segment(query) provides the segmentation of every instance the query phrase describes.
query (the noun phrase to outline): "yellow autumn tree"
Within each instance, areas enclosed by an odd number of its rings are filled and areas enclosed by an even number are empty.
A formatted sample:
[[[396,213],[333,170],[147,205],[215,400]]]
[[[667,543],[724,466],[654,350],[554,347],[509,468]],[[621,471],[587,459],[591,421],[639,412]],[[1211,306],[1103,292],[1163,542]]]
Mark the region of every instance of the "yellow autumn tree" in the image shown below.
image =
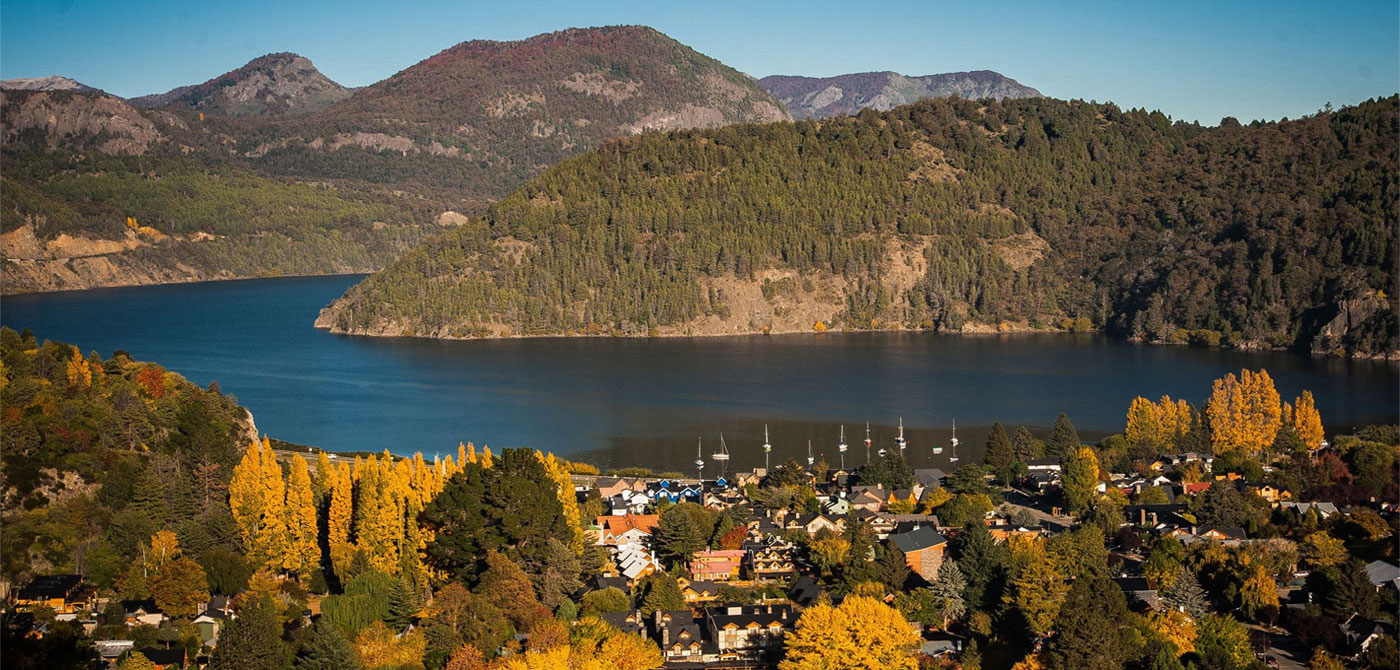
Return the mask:
[[[423,658],[426,647],[426,639],[421,632],[417,630],[399,637],[381,621],[375,621],[356,635],[352,645],[356,656],[365,670],[390,669],[400,670],[423,667]]]
[[[1320,415],[1315,405],[1314,398],[1310,391],[1304,390],[1294,401],[1291,405],[1284,403],[1284,421],[1293,428],[1302,443],[1310,449],[1320,448],[1324,439],[1324,432]]]
[[[484,468],[492,468],[494,461],[491,450],[489,446],[484,446],[482,453],[479,459],[479,464]]]
[[[69,388],[77,391],[84,390],[90,387],[92,382],[92,368],[82,356],[80,350],[76,347],[72,348],[72,357],[67,361],[66,370]]]
[[[318,451],[316,462],[316,471],[312,479],[313,490],[318,506],[325,502],[330,492],[330,482],[332,475],[332,467],[330,459],[325,451]]]
[[[1194,651],[1194,643],[1196,636],[1196,629],[1195,622],[1184,612],[1174,609],[1168,608],[1161,611],[1154,611],[1147,614],[1148,622],[1151,629],[1164,640],[1175,647],[1175,652],[1178,656]]]
[[[1164,396],[1155,403],[1143,397],[1135,398],[1130,405],[1124,437],[1131,445],[1143,444],[1166,449],[1174,449],[1182,438],[1189,432],[1192,419],[1190,405],[1183,400],[1173,400],[1168,396]]]
[[[562,508],[563,515],[568,522],[572,536],[568,544],[576,555],[582,555],[584,547],[583,542],[583,532],[580,519],[580,512],[570,474],[565,464],[551,453],[545,454],[537,450],[536,455],[544,466],[551,479],[555,482],[557,495]]]
[[[288,541],[284,514],[285,488],[280,468],[268,440],[264,438],[263,442],[251,445],[235,468],[229,485],[230,507],[248,555],[254,565],[265,565],[280,570],[281,557],[286,553]]]
[[[304,577],[308,576],[320,567],[320,554],[318,540],[317,510],[307,463],[301,455],[295,455],[292,459],[287,483],[284,509],[288,534],[287,548],[282,560],[282,570]]]
[[[343,580],[353,559],[354,548],[349,541],[353,522],[353,508],[354,482],[349,464],[342,462],[337,465],[330,480],[330,496],[327,515],[327,532],[329,556],[333,569]]]
[[[835,667],[851,670],[913,670],[918,667],[914,657],[920,640],[898,611],[873,598],[849,595],[838,607],[823,602],[806,609],[796,623],[796,629],[787,639],[787,656],[779,667],[783,670],[826,670]],[[833,659],[839,659],[839,663],[833,664]]]
[[[177,537],[174,532],[167,530],[160,530],[150,538],[150,551],[148,555],[148,563],[150,568],[154,569],[175,558],[180,554]]]
[[[1273,381],[1265,370],[1255,372],[1245,369],[1238,378],[1232,373],[1215,381],[1207,409],[1211,424],[1213,449],[1217,454],[1237,449],[1252,457],[1272,445],[1282,424],[1282,408],[1280,398]]]
[[[386,463],[372,455],[360,469],[355,508],[354,533],[356,537],[356,547],[368,560],[371,567],[386,574],[394,575],[398,573],[400,554],[399,549],[403,535],[403,514],[400,500],[395,499],[399,491],[393,480],[395,475],[392,463]]]

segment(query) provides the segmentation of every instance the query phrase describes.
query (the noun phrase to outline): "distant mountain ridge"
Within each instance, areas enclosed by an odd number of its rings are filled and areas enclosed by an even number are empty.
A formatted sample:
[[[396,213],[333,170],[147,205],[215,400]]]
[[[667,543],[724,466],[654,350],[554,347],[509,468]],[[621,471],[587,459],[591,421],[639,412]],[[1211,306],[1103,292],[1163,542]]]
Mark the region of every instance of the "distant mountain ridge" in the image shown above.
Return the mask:
[[[129,102],[136,107],[148,109],[178,107],[229,116],[251,116],[310,112],[323,109],[350,96],[352,91],[323,75],[308,58],[292,53],[282,52],[259,57],[239,68],[197,85],[182,86],[167,92],[132,98]]]
[[[781,75],[767,76],[757,81],[785,105],[795,118],[821,118],[856,113],[865,108],[885,111],[923,99],[956,95],[969,99],[993,98],[998,99],[1043,97],[1039,91],[993,71],[982,70],[917,76],[908,76],[889,71],[849,74],[823,78]]]
[[[55,75],[35,78],[18,78],[0,81],[0,89],[9,90],[57,91],[65,90],[70,91],[91,91],[95,89],[69,78]]]

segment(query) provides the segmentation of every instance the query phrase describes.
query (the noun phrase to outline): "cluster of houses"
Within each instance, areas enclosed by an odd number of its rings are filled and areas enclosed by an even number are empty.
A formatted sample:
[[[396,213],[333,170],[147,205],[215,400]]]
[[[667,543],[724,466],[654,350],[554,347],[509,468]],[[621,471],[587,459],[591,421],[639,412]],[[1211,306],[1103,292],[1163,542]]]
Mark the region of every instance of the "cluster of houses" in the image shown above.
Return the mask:
[[[14,592],[8,600],[7,610],[14,613],[11,624],[27,628],[29,637],[41,638],[49,632],[50,621],[36,620],[34,615],[39,609],[53,612],[53,622],[78,622],[86,634],[91,635],[101,627],[124,626],[129,628],[139,626],[161,627],[168,619],[152,599],[116,601],[121,605],[121,621],[110,620],[110,599],[98,597],[98,589],[77,574],[38,576],[28,584]],[[151,646],[136,649],[131,639],[101,639],[94,642],[97,651],[109,667],[115,668],[120,660],[133,651],[139,651],[160,670],[202,666],[208,662],[208,657],[190,658],[183,645]],[[213,596],[200,608],[201,614],[192,621],[200,634],[201,640],[208,648],[217,645],[220,629],[235,616],[228,597]]]
[[[689,610],[655,612],[649,618],[637,610],[606,615],[621,629],[653,639],[661,647],[669,667],[763,667],[769,663],[802,610],[822,594],[816,571],[793,534],[813,536],[827,529],[841,533],[852,518],[869,525],[880,541],[891,540],[903,553],[909,569],[928,583],[935,580],[949,543],[944,534],[958,531],[942,526],[935,515],[912,513],[927,491],[945,483],[946,473],[936,469],[915,470],[915,484],[908,489],[887,490],[879,486],[853,485],[854,477],[846,471],[834,471],[826,482],[814,482],[821,511],[805,513],[753,508],[742,494],[744,485],[760,481],[764,471],[737,474],[730,480],[680,481],[657,479],[602,477],[592,481],[610,513],[597,518],[597,543],[608,548],[613,562],[594,587],[614,586],[630,593],[644,577],[663,569],[653,551],[652,538],[660,523],[659,515],[643,513],[660,501],[691,501],[717,510],[738,507],[747,513],[745,538],[740,548],[699,551],[682,568],[687,577],[678,580]],[[1243,528],[1198,526],[1186,515],[1188,498],[1203,494],[1217,479],[1268,502],[1275,508],[1325,519],[1346,512],[1330,502],[1295,502],[1292,493],[1268,483],[1246,481],[1235,475],[1210,477],[1212,455],[1190,453],[1161,457],[1150,476],[1110,475],[1098,490],[1117,489],[1131,498],[1152,487],[1161,490],[1165,504],[1130,504],[1124,510],[1127,521],[1159,536],[1174,537],[1186,544],[1211,540],[1230,547],[1253,541]],[[1007,503],[986,514],[984,521],[998,542],[1016,535],[1043,536],[1068,530],[1073,522],[1056,508],[1041,505],[1041,494],[1060,486],[1060,461],[1045,459],[1032,462],[1022,487],[1031,510]],[[1155,583],[1140,573],[1142,557],[1115,553],[1116,583],[1133,606],[1144,611],[1161,607]],[[778,585],[786,596],[738,607],[725,602],[720,589],[725,585],[744,587]],[[1344,627],[1358,651],[1380,634],[1393,634],[1392,624],[1353,617]],[[1383,560],[1367,565],[1367,572],[1377,589],[1400,589],[1400,568]],[[923,631],[925,653],[932,656],[960,650],[960,639],[943,632]],[[1201,463],[1206,481],[1186,484],[1169,479],[1161,472],[1190,461]],[[1037,523],[1028,523],[1026,513],[1032,513]]]

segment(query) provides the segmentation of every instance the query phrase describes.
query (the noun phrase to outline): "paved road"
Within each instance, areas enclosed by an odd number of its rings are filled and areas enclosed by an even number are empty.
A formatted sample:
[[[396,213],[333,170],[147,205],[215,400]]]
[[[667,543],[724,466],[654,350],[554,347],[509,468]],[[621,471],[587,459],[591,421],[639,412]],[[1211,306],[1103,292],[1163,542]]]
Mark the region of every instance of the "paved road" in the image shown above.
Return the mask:
[[[1286,635],[1252,624],[1246,626],[1252,631],[1262,631],[1267,637],[1269,648],[1265,651],[1266,655],[1271,656],[1277,660],[1279,670],[1305,670],[1308,661],[1307,650],[1303,649],[1296,638],[1290,635]]]

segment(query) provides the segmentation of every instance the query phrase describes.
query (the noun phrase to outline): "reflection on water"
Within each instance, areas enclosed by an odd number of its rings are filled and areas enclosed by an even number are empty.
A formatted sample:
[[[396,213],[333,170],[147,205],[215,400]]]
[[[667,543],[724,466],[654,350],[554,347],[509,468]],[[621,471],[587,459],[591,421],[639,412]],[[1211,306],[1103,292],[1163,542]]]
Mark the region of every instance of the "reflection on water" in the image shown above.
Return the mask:
[[[587,457],[605,466],[646,465],[690,472],[697,436],[704,438],[707,461],[723,431],[736,468],[762,465],[762,425],[771,426],[774,460],[806,457],[806,440],[835,467],[839,424],[847,426],[848,465],[864,463],[864,424],[870,420],[875,447],[892,445],[897,421],[903,417],[914,463],[946,468],[949,451],[935,457],[930,447],[947,444],[951,422],[957,420],[966,458],[977,458],[991,422],[1044,427],[1065,411],[1087,437],[1120,430],[1129,401],[1137,395],[1205,400],[1213,378],[1243,367],[1268,368],[1286,399],[1311,388],[1327,425],[1344,428],[1397,417],[1397,366],[1375,362],[1129,344],[1089,335],[1016,335],[972,337],[909,333],[635,340],[565,338],[462,342],[333,336],[310,327],[316,312],[358,278],[318,277],[102,290],[5,298],[2,323],[109,355],[115,348],[164,364],[203,385],[214,379],[254,412],[260,430],[283,440],[343,450],[450,451],[463,439],[496,447],[526,445]]]

